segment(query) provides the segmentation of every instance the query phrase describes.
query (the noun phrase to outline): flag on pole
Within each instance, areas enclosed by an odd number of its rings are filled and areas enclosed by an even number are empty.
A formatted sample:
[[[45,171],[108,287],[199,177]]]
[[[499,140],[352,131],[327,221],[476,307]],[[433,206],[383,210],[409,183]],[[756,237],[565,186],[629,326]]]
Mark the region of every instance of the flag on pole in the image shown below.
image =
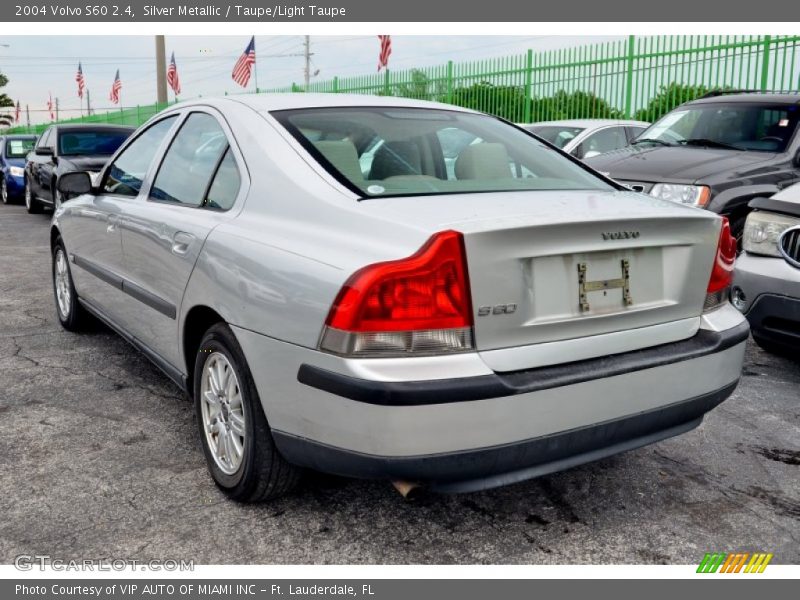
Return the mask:
[[[232,79],[238,84],[243,87],[247,87],[251,74],[252,68],[256,61],[255,41],[253,36],[243,53],[237,61],[232,72]]]
[[[120,100],[120,92],[122,88],[122,84],[119,73],[119,68],[116,72],[115,78],[110,91],[109,98],[110,101],[115,104],[118,104]]]
[[[15,122],[19,123],[21,115],[21,108],[20,103],[18,100],[16,104],[15,115]]]
[[[167,70],[166,78],[169,85],[173,91],[176,96],[180,94],[181,90],[179,77],[175,60],[174,51],[171,56],[171,60]]]
[[[388,62],[392,51],[391,44],[391,35],[378,35],[380,42],[380,50],[377,70],[379,71],[383,68],[388,68]]]
[[[75,78],[76,83],[77,81],[78,91],[78,97],[82,99],[83,97],[85,86],[85,81],[84,76],[82,70],[82,66],[80,62],[79,63],[77,71]]]
[[[52,98],[52,94],[50,91],[47,106],[50,116],[51,121],[55,119],[55,116],[53,110],[54,106]]]

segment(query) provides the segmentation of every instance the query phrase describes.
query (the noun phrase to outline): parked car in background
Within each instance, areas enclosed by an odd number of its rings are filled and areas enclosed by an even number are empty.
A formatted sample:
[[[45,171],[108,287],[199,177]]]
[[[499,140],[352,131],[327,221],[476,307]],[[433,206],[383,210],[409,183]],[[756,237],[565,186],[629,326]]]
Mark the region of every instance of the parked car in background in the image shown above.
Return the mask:
[[[748,216],[744,229],[744,253],[737,259],[732,296],[734,303],[748,318],[754,340],[767,351],[793,356],[796,360],[800,360],[800,184],[796,184],[768,198],[756,198],[749,205],[753,209]]]
[[[24,196],[24,169],[28,153],[33,149],[36,139],[35,135],[12,135],[0,135],[0,197],[5,204]]]
[[[204,452],[213,480],[229,497],[246,502],[271,498],[290,490],[303,467],[344,475],[392,480],[402,490],[412,482],[440,490],[469,491],[520,481],[684,433],[732,393],[739,379],[749,327],[745,319],[727,300],[736,247],[726,222],[711,213],[641,196],[598,174],[578,160],[495,117],[453,106],[387,97],[303,94],[252,95],[174,104],[141,127],[103,169],[96,183],[83,171],[60,175],[57,188],[70,199],[55,211],[50,233],[56,313],[63,327],[76,331],[88,313],[101,319],[138,348],[193,397]],[[441,139],[467,139],[449,171]],[[359,160],[379,139],[383,142],[365,166]]]
[[[566,152],[580,159],[589,158],[628,146],[637,137],[650,126],[650,123],[639,121],[629,121],[609,119],[577,119],[540,122],[532,124],[525,124],[519,125],[562,149]]]
[[[750,199],[771,195],[800,180],[800,136],[797,132],[800,119],[800,93],[715,93],[681,105],[660,119],[627,148],[587,160],[589,165],[638,191],[679,203],[705,208],[729,218],[734,235],[741,241]]]
[[[66,125],[54,125],[45,130],[39,138],[33,150],[28,154],[25,169],[25,201],[28,212],[33,213],[40,212],[43,206],[58,206],[62,200],[55,186],[57,177],[64,173],[74,171],[86,171],[96,175],[108,159],[135,129],[131,127],[89,124],[68,124]]]

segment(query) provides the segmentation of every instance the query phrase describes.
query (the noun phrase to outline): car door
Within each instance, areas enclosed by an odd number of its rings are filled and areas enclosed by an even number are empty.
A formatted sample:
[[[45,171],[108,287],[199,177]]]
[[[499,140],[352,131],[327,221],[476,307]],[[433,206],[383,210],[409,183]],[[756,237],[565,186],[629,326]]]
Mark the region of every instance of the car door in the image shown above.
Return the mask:
[[[624,126],[614,126],[603,128],[589,135],[578,145],[573,153],[578,158],[588,158],[622,148],[628,145],[627,135]]]
[[[120,151],[102,174],[98,188],[94,194],[82,196],[64,203],[59,222],[71,261],[77,266],[73,274],[79,296],[91,303],[118,327],[128,330],[131,317],[124,310],[127,295],[123,285],[124,271],[122,244],[119,222],[122,204],[127,200],[136,198],[143,191],[142,186],[160,147],[178,117],[173,115],[153,123],[134,138]]]
[[[177,317],[185,288],[205,240],[212,229],[232,216],[229,211],[238,195],[241,179],[243,160],[232,144],[232,134],[218,113],[197,108],[186,114],[170,143],[152,180],[147,198],[132,199],[125,203],[122,219],[122,241],[125,258],[125,274],[131,293],[125,303],[131,317],[131,332],[161,359],[174,366],[179,364]]]
[[[28,162],[29,168],[29,174],[27,183],[30,187],[33,198],[44,198],[42,186],[42,177],[45,165],[52,162],[53,156],[49,154],[41,154],[41,150],[51,149],[50,140],[53,136],[54,127],[49,127],[42,135],[37,142],[33,152],[29,156]]]

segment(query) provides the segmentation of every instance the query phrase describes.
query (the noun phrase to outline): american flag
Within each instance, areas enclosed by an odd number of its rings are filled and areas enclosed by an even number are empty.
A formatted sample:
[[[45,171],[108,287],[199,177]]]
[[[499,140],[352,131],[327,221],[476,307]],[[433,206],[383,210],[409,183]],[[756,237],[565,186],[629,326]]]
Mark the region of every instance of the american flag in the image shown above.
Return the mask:
[[[19,122],[20,121],[21,113],[21,108],[20,103],[18,100],[16,104],[15,117],[15,122]]]
[[[78,97],[82,99],[85,87],[85,81],[84,76],[82,70],[82,66],[80,62],[79,63],[77,71],[75,78],[76,83],[77,81],[78,91]]]
[[[251,71],[256,61],[255,44],[254,35],[245,50],[236,63],[232,72],[232,79],[238,84],[243,87],[247,87],[251,75]]]
[[[175,94],[176,96],[180,94],[181,90],[179,77],[175,60],[174,51],[171,56],[171,60],[167,70],[166,79],[167,77],[167,82]]]
[[[54,106],[52,97],[52,93],[49,93],[49,97],[47,105],[48,110],[50,115],[50,119],[53,120],[55,119],[55,115],[53,111]]]
[[[392,51],[391,46],[391,35],[378,35],[380,42],[380,49],[378,65],[378,72],[383,68],[388,68],[388,62]]]
[[[115,78],[110,91],[109,98],[110,101],[115,104],[118,104],[120,100],[120,92],[122,88],[122,84],[119,73],[119,68],[116,72]]]

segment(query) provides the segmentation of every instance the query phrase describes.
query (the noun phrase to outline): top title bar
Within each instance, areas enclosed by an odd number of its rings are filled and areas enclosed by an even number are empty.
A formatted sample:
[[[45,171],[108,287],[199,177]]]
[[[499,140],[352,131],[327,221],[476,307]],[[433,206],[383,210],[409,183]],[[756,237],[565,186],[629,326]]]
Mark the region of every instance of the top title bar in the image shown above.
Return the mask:
[[[521,2],[514,0],[432,2],[428,0],[379,1],[375,0],[343,0],[288,3],[271,3],[267,0],[237,0],[188,3],[177,0],[147,1],[115,0],[111,2],[92,0],[21,1],[0,4],[0,22],[229,22],[233,23],[254,22],[566,22],[572,21],[589,22],[800,22],[800,3],[783,0],[761,0],[757,2],[737,0],[723,3],[718,0],[671,0],[667,2],[642,2],[638,0],[575,0],[571,2]]]

